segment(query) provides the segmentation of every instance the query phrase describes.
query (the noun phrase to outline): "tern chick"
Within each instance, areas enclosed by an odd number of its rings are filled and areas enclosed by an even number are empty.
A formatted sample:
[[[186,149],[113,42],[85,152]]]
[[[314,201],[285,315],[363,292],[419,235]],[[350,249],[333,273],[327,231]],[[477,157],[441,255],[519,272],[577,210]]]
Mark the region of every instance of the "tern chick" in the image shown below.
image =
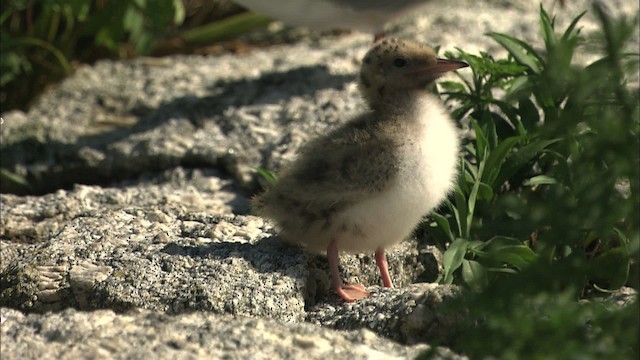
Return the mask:
[[[368,293],[362,284],[343,284],[339,272],[339,251],[356,252],[374,252],[384,287],[392,287],[384,250],[406,239],[424,216],[441,203],[452,189],[456,178],[459,148],[459,132],[440,100],[428,90],[434,81],[444,73],[468,66],[465,62],[437,58],[433,48],[405,40],[386,38],[374,45],[362,59],[359,87],[370,109],[330,132],[311,141],[300,149],[297,159],[281,171],[278,183],[253,200],[253,207],[257,214],[274,220],[282,237],[291,242],[304,245],[308,250],[315,252],[327,251],[333,287],[340,297],[349,302],[366,297]]]

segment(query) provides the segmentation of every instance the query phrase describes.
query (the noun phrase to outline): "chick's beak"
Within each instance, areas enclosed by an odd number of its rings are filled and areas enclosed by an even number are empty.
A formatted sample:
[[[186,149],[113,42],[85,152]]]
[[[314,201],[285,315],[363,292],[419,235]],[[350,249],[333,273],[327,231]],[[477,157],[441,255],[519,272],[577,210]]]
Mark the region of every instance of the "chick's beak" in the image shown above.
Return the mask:
[[[462,68],[469,67],[469,64],[463,61],[459,60],[454,60],[444,59],[438,58],[436,63],[433,67],[432,71],[444,73],[444,72],[453,71]]]
[[[435,64],[432,64],[418,67],[409,72],[412,75],[414,75],[423,73],[440,75],[446,72],[452,71],[469,66],[469,64],[463,61],[457,60],[453,60],[437,58]]]

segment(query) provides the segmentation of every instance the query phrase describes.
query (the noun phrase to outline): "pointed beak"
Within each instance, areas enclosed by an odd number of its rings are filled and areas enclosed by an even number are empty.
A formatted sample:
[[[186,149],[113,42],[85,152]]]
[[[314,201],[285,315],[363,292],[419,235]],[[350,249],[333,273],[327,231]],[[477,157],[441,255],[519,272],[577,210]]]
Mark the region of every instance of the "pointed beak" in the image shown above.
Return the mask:
[[[416,68],[409,72],[411,75],[422,74],[431,74],[440,75],[446,72],[452,71],[469,66],[469,64],[463,61],[457,60],[442,59],[438,58],[436,63],[434,64],[427,65]]]
[[[462,68],[469,67],[469,64],[463,61],[457,60],[442,59],[438,58],[436,65],[433,66],[433,71],[442,73],[456,70]]]

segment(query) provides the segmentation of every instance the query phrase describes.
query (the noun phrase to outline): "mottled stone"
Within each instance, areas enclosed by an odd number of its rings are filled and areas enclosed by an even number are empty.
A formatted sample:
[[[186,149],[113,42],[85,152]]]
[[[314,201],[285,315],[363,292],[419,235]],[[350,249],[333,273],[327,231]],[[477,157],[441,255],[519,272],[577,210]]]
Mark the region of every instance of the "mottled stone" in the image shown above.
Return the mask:
[[[2,346],[0,352],[1,359],[28,359],[41,358],[64,359],[92,358],[103,359],[138,359],[143,358],[166,359],[313,359],[404,359],[413,358],[430,347],[423,345],[405,346],[379,336],[368,330],[337,331],[308,324],[297,324],[264,319],[249,318],[203,312],[170,316],[141,309],[121,315],[109,310],[82,312],[71,309],[56,313],[25,315],[13,309],[2,308],[0,314]],[[445,348],[439,348],[434,359],[462,360],[467,358],[455,354]]]

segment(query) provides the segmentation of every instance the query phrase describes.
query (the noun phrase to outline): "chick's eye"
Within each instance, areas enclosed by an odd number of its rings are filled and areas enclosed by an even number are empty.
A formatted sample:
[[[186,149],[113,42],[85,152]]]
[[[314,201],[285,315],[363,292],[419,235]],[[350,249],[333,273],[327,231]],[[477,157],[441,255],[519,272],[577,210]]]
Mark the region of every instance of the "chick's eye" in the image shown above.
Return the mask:
[[[405,67],[408,63],[408,61],[404,58],[397,58],[393,60],[393,65],[396,67],[400,68]]]

